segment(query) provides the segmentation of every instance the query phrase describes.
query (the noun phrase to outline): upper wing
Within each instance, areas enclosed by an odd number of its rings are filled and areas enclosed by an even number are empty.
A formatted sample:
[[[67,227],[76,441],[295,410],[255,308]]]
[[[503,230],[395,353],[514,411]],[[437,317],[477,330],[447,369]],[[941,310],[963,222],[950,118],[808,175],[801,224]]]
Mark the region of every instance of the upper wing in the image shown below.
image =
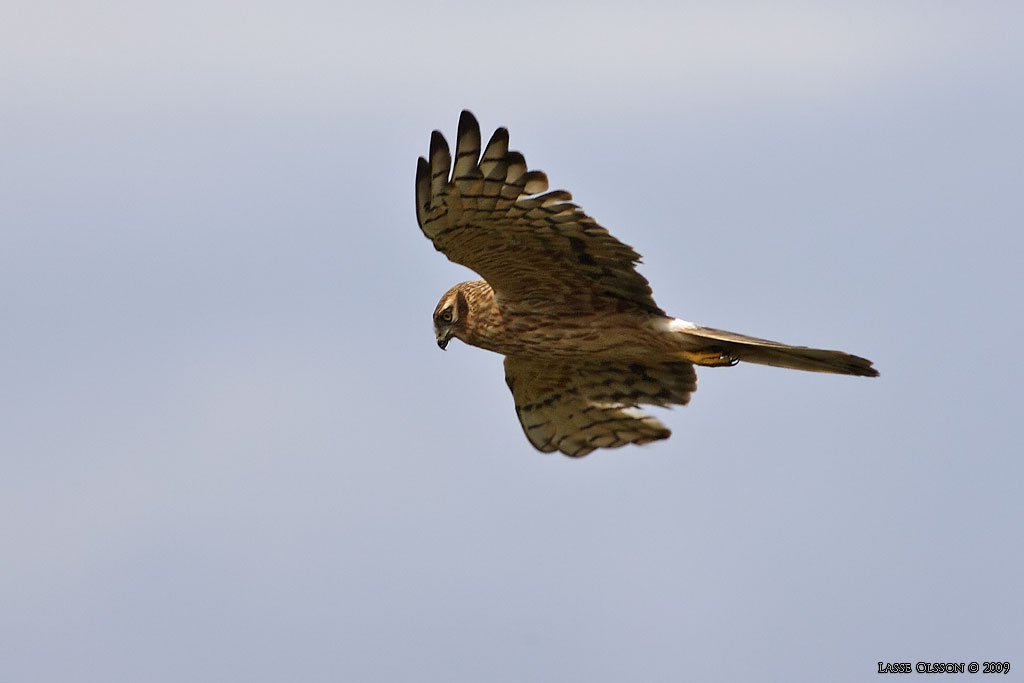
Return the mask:
[[[663,313],[653,300],[649,282],[634,269],[641,255],[615,238],[574,204],[568,191],[547,192],[548,180],[541,171],[529,171],[522,154],[508,150],[508,130],[498,128],[482,153],[479,124],[471,113],[463,110],[459,123],[454,166],[447,142],[438,130],[432,134],[428,159],[419,158],[416,179],[416,204],[418,221],[424,234],[451,260],[473,269],[489,283],[500,300],[529,301],[536,307],[565,312],[577,305],[587,311],[604,305],[637,307],[650,312]]]
[[[696,375],[692,365],[685,362],[666,362],[654,364],[635,364],[604,361],[582,362],[549,362],[538,359],[509,356],[505,358],[506,381],[512,392],[518,416],[527,437],[535,448],[544,452],[559,451],[573,457],[583,456],[598,448],[614,448],[630,443],[641,444],[669,437],[671,433],[660,421],[638,409],[640,404],[667,406],[673,404],[685,405],[696,388]]]

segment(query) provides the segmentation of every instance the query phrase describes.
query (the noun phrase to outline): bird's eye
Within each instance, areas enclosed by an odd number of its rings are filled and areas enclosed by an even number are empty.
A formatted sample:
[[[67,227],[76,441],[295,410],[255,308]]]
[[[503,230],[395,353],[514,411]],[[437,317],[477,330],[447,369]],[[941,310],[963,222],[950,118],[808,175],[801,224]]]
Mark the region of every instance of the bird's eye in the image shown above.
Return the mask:
[[[449,323],[452,321],[453,317],[451,309],[447,309],[442,311],[439,317],[442,322]]]

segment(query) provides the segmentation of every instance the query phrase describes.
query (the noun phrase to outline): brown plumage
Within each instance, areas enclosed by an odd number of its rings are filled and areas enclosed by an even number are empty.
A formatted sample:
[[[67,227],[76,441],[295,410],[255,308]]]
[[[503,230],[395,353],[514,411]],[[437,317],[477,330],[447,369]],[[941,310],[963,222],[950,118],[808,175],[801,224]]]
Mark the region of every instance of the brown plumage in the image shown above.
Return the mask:
[[[744,361],[785,368],[865,376],[878,376],[870,361],[843,352],[794,346],[704,327],[668,316],[654,301],[648,281],[634,269],[641,256],[587,216],[565,191],[547,192],[548,182],[543,172],[529,170],[521,153],[508,150],[508,131],[499,127],[481,153],[480,126],[471,113],[464,110],[459,122],[454,163],[447,143],[439,131],[432,134],[428,159],[419,158],[416,177],[416,210],[421,230],[448,259],[473,269],[485,279],[457,284],[442,297],[434,313],[436,339],[443,350],[452,337],[505,356],[505,374],[526,436],[538,450],[582,457],[593,450],[668,438],[670,432],[657,419],[640,411],[638,405],[686,405],[697,384],[693,365],[722,366]]]

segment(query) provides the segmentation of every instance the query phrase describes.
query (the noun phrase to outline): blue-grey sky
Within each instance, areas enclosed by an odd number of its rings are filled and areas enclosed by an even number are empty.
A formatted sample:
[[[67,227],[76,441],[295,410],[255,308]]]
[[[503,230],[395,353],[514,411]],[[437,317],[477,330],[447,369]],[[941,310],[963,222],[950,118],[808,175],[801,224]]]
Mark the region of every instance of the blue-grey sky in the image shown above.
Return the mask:
[[[1024,191],[1024,6],[1017,2],[713,3],[459,3],[239,2],[14,2],[3,6],[0,53],[0,678],[12,681],[480,681],[869,680],[881,661],[1008,661],[1024,672],[1024,455],[1020,436]],[[749,366],[703,370],[691,406],[658,414],[675,433],[669,441],[570,459],[535,452],[520,432],[498,356],[454,342],[444,354],[435,347],[429,316],[443,291],[472,274],[438,255],[415,226],[413,171],[434,127],[452,138],[460,109],[473,109],[485,130],[509,126],[512,146],[621,239],[640,250],[659,305],[683,319],[788,342],[847,350],[873,359],[883,376],[873,381]]]

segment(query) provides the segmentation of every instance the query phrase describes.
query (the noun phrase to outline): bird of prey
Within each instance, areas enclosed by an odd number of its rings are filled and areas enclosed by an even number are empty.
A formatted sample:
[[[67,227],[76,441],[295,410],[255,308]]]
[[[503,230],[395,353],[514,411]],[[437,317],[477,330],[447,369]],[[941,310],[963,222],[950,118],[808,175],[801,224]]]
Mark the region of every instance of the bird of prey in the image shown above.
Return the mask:
[[[577,458],[595,450],[668,438],[671,432],[657,419],[641,410],[639,405],[686,405],[696,388],[695,366],[732,366],[741,361],[792,369],[864,376],[878,376],[870,360],[842,352],[789,345],[698,325],[667,315],[654,301],[648,281],[635,270],[641,256],[582,211],[567,191],[549,191],[545,173],[529,169],[522,154],[509,150],[508,130],[499,127],[482,149],[479,124],[469,111],[461,112],[453,158],[443,134],[433,131],[427,157],[418,159],[415,186],[416,214],[422,231],[448,259],[472,269],[484,279],[457,284],[442,296],[433,314],[437,345],[444,350],[452,338],[504,355],[505,374],[523,430],[533,446],[543,452],[558,451]]]

